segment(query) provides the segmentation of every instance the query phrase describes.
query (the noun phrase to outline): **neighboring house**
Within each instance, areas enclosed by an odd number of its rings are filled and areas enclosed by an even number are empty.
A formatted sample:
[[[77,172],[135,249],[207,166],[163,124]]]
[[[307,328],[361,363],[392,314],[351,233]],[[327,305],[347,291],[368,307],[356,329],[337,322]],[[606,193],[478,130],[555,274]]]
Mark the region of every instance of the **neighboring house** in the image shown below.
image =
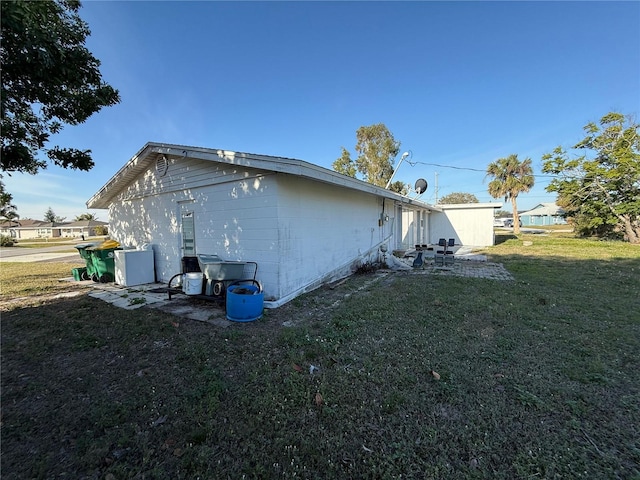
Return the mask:
[[[108,225],[107,222],[104,222],[96,220],[85,220],[81,221],[77,221],[63,224],[60,224],[60,235],[63,237],[89,237],[98,235],[96,229],[100,230]]]
[[[469,210],[464,222],[478,215],[488,215],[485,232],[474,236],[466,225],[455,225],[459,217],[451,214],[456,206],[432,206],[373,185],[300,160],[178,145],[148,143],[119,170],[87,203],[89,209],[108,209],[110,236],[125,246],[152,245],[155,255],[156,278],[164,283],[181,270],[181,257],[199,254],[216,254],[227,260],[254,261],[258,263],[258,280],[263,284],[266,307],[276,307],[317,286],[349,275],[358,264],[381,259],[380,248],[383,244],[390,250],[412,247],[415,243],[436,243],[438,237],[448,235],[477,246],[493,244],[492,216],[494,206]],[[434,222],[443,228],[441,233],[433,231],[429,225]]]
[[[60,225],[54,222],[45,222],[43,221],[26,227],[22,226],[16,229],[18,235],[17,239],[49,238],[57,238],[61,236]]]
[[[0,235],[4,235],[9,236],[15,239],[17,234],[15,228],[21,225],[16,221],[3,219],[5,220],[0,221]]]
[[[7,235],[19,240],[31,239],[48,238],[71,237],[76,238],[94,236],[96,235],[96,227],[101,226],[106,226],[107,222],[95,221],[96,220],[61,223],[52,223],[39,220],[26,219],[17,221],[7,222],[0,225],[0,233]]]
[[[16,239],[26,239],[45,238],[60,237],[60,231],[54,223],[30,219],[21,219],[10,223],[11,224],[8,228],[4,223],[1,228],[3,234],[7,234]]]
[[[554,203],[541,203],[532,209],[518,214],[519,215],[523,225],[528,226],[540,226],[562,224],[567,224],[564,215],[565,211]]]

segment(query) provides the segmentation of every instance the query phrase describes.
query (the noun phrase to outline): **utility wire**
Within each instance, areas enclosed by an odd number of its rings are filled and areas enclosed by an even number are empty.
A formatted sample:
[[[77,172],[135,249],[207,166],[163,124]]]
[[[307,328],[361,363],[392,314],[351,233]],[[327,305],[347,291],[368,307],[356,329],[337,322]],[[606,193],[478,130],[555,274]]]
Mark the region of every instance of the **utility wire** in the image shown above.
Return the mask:
[[[444,168],[448,168],[462,170],[466,170],[480,172],[486,173],[486,170],[467,167],[460,167],[456,166],[446,165],[416,161],[414,161],[408,162],[410,165],[414,166],[418,164],[433,166]]]
[[[415,166],[417,164],[432,166],[443,168],[448,168],[452,169],[472,171],[477,172],[486,173],[486,169],[479,169],[468,167],[462,167],[432,163],[423,162],[419,161],[407,161],[411,166]],[[539,178],[554,178],[558,175],[538,175],[534,174],[533,176]]]

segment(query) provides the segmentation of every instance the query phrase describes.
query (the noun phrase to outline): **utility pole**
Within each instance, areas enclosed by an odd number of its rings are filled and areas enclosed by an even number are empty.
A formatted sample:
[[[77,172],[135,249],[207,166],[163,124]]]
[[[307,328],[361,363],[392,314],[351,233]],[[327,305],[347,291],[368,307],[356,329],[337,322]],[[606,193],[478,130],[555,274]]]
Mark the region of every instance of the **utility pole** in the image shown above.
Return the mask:
[[[435,204],[438,204],[438,174],[439,173],[435,172]]]

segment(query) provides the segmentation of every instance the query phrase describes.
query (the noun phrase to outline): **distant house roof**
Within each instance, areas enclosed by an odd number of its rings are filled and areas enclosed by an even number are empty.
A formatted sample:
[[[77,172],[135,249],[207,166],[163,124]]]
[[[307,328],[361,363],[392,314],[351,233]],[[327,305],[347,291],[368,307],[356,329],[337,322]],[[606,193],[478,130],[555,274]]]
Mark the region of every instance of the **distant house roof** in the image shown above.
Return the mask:
[[[1,226],[4,228],[25,229],[54,228],[89,228],[108,224],[105,222],[94,220],[82,220],[84,221],[54,223],[41,220],[26,219],[24,220],[20,220],[2,223]]]
[[[20,223],[16,221],[3,219],[4,220],[0,220],[0,227],[4,229],[5,228],[12,228],[20,226]]]
[[[164,157],[187,158],[220,163],[303,177],[317,181],[377,195],[429,210],[440,211],[439,207],[432,206],[418,200],[409,198],[396,193],[374,185],[301,160],[279,157],[206,148],[149,142],[139,151],[94,195],[86,203],[88,208],[97,209],[108,208],[109,204],[138,176]]]
[[[541,203],[532,209],[528,211],[520,213],[520,215],[547,216],[559,216],[565,213],[563,209],[554,203]]]
[[[13,222],[15,227],[21,227],[25,228],[32,227],[38,227],[45,223],[43,220],[25,219],[18,219]]]

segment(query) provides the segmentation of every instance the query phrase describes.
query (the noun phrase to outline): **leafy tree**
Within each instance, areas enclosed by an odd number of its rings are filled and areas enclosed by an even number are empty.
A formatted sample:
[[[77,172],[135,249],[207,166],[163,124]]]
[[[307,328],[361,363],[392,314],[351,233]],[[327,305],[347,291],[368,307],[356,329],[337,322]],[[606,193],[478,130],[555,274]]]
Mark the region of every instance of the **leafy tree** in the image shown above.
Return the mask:
[[[393,160],[398,154],[400,147],[400,142],[396,141],[391,133],[383,123],[360,127],[356,132],[357,142],[355,149],[359,156],[354,161],[347,150],[342,146],[342,156],[333,163],[333,170],[354,177],[360,172],[364,180],[378,186],[384,187],[393,174]]]
[[[334,170],[339,173],[352,177],[356,177],[357,170],[354,162],[351,158],[350,153],[343,147],[341,147],[342,151],[341,157],[336,160],[332,165]]]
[[[456,204],[475,203],[479,203],[479,201],[475,195],[473,194],[461,192],[454,192],[444,196],[440,199],[439,204]]]
[[[409,193],[410,189],[410,185],[405,184],[401,181],[395,181],[390,184],[389,189],[390,190],[396,193],[398,193],[402,195],[406,195]]]
[[[47,222],[51,223],[55,222],[56,216],[56,215],[52,208],[50,206],[45,213],[44,216],[44,221]]]
[[[560,146],[552,152],[543,156],[543,172],[558,175],[547,187],[547,191],[558,193],[557,204],[563,208],[567,217],[574,225],[575,231],[581,235],[610,236],[621,233],[628,242],[640,244],[640,139],[638,123],[620,113],[612,112],[602,117],[598,125],[592,122],[585,126],[586,137],[572,148],[585,153],[570,159],[568,153]]]
[[[493,177],[488,186],[488,193],[494,198],[504,197],[505,201],[510,200],[512,204],[514,234],[520,234],[520,223],[517,206],[517,198],[520,193],[529,191],[533,186],[535,182],[531,165],[531,159],[519,160],[516,154],[512,154],[505,158],[501,158],[490,164],[487,168],[487,176]]]
[[[4,184],[1,180],[0,183],[0,219],[5,221],[9,221],[14,220],[20,216],[17,213],[17,207],[14,205],[12,203],[13,198],[11,194],[5,191]]]
[[[44,216],[44,220],[45,222],[54,223],[63,223],[66,218],[67,217],[63,217],[57,216],[51,207],[49,207],[45,213]]]
[[[97,214],[93,214],[88,212],[82,214],[75,217],[74,221],[94,221],[98,220]]]
[[[78,125],[103,107],[116,104],[120,101],[118,92],[103,81],[99,69],[100,63],[84,45],[90,32],[88,26],[77,14],[81,3],[77,0],[44,0],[36,1],[15,0],[0,2],[1,28],[0,38],[1,44],[2,84],[0,108],[2,139],[0,164],[2,171],[36,173],[48,165],[37,155],[42,149],[53,163],[64,168],[90,170],[94,164],[89,151],[55,146],[45,149],[50,136],[59,132],[63,124]]]

